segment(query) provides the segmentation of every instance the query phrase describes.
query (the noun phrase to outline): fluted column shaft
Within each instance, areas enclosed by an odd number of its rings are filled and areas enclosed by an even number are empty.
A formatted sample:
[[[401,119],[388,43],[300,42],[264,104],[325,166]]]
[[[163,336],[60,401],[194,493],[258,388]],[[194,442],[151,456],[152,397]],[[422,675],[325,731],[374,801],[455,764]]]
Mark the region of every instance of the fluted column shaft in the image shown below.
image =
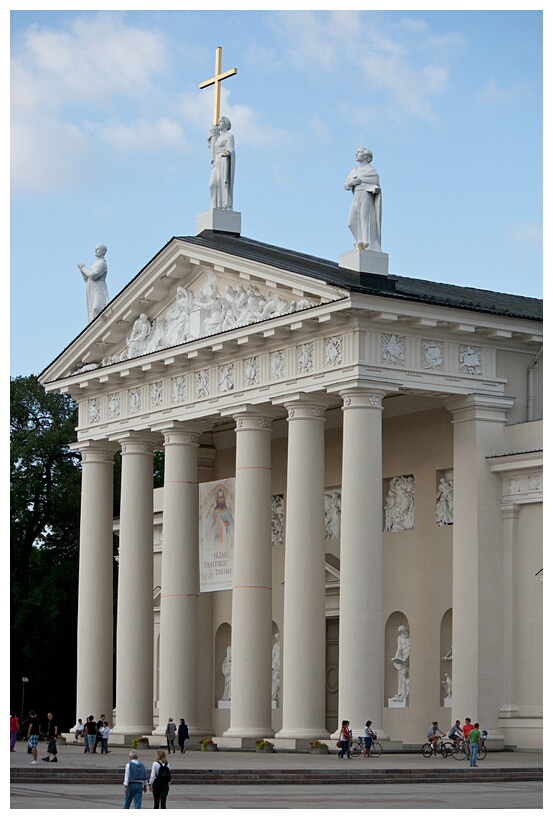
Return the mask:
[[[198,617],[199,583],[198,508],[198,458],[199,432],[181,428],[163,429],[165,449],[163,512],[163,541],[161,575],[159,712],[160,720],[158,732],[163,733],[169,716],[178,724],[179,717],[185,718],[191,732],[196,732],[198,723]]]
[[[235,504],[234,569],[232,607],[232,693],[230,726],[225,736],[252,738],[272,735],[271,718],[272,589],[271,518],[271,419],[260,414],[244,412],[236,416],[236,471]]]
[[[339,720],[348,719],[356,737],[361,734],[367,719],[372,719],[374,729],[381,734],[383,723],[383,665],[382,582],[382,398],[386,392],[362,387],[341,393],[343,398],[343,440],[340,565],[340,595]]]
[[[115,446],[106,442],[89,442],[72,446],[82,452],[82,471],[79,561],[79,587],[77,633],[77,718],[105,713],[109,719],[113,708],[113,457]],[[91,668],[91,658],[102,658],[102,673],[95,673]]]
[[[285,572],[282,656],[282,729],[276,735],[280,738],[310,739],[328,736],[325,727],[325,656],[326,638],[325,605],[324,468],[324,415],[326,407],[320,397],[303,397],[287,404],[289,429],[286,508]]]
[[[150,438],[137,434],[122,441],[122,462],[117,626],[116,717],[114,733],[138,735],[148,733],[153,730],[153,534],[153,447]]]
[[[501,675],[503,667],[503,648],[502,629],[494,627],[503,612],[501,569],[504,561],[501,510],[501,480],[490,480],[490,469],[486,457],[502,451],[502,435],[507,412],[514,400],[497,396],[469,395],[452,398],[445,404],[453,415],[454,445],[454,487],[455,493],[453,535],[453,655],[452,663],[453,697],[452,711],[462,719],[468,716],[488,729],[490,739],[500,736],[497,707],[497,691],[501,689]]]

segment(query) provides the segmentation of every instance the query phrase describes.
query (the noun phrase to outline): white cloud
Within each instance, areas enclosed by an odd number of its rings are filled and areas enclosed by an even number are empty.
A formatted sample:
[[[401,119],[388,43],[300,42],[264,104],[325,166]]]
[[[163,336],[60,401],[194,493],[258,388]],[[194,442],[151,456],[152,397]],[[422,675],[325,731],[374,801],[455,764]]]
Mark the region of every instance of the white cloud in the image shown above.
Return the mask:
[[[284,129],[278,128],[267,122],[265,116],[261,117],[252,107],[245,105],[233,105],[230,101],[231,93],[228,88],[221,87],[221,113],[230,119],[233,131],[240,142],[240,146],[247,145],[257,147],[280,143],[289,137],[289,132]],[[213,118],[213,94],[207,93],[200,94],[182,94],[180,103],[183,116],[187,122],[191,123],[198,128],[205,130],[207,140],[207,130],[206,123],[211,123]]]
[[[543,238],[543,228],[541,223],[521,222],[512,226],[511,231],[512,237],[518,241],[525,242],[535,245],[541,245]]]
[[[102,126],[98,131],[98,138],[111,145],[120,151],[127,153],[134,151],[155,149],[161,147],[170,147],[175,150],[183,150],[186,146],[183,129],[180,124],[164,116],[154,121],[143,119],[138,120],[130,124],[119,122]]]
[[[464,38],[455,32],[449,31],[442,35],[434,35],[427,21],[413,16],[405,17],[384,29],[377,19],[361,18],[356,11],[332,12],[302,12],[283,12],[275,17],[288,59],[304,71],[325,69],[330,73],[345,72],[367,88],[358,101],[359,110],[371,107],[380,118],[396,122],[418,119],[438,124],[439,118],[434,108],[435,101],[447,88],[449,80],[449,60],[454,49],[464,46]]]
[[[510,105],[516,102],[528,99],[532,95],[532,91],[524,83],[520,82],[516,83],[509,88],[499,86],[493,78],[478,95],[481,102],[487,105],[497,105],[501,106]]]
[[[52,30],[32,25],[14,45],[11,66],[11,120],[12,142],[11,172],[13,189],[41,192],[71,187],[84,177],[87,152],[98,145],[99,134],[113,144],[126,140],[127,144],[135,142],[145,129],[122,123],[117,127],[105,128],[110,109],[118,111],[118,119],[130,107],[136,120],[138,109],[148,105],[156,92],[155,79],[166,69],[167,57],[163,38],[155,33],[125,24],[118,14],[102,13],[91,16],[85,14],[70,18],[71,22],[63,29]],[[155,144],[154,133],[164,144],[178,142],[177,126],[161,119],[149,129],[143,148]]]

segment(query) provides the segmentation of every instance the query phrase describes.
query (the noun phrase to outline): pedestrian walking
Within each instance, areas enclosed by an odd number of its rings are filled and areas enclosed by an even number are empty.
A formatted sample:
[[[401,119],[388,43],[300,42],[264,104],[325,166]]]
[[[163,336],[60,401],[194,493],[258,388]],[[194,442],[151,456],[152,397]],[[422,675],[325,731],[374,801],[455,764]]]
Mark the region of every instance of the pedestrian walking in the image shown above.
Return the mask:
[[[19,721],[17,715],[12,711],[10,715],[10,751],[15,751],[15,746],[19,729]]]
[[[52,712],[48,712],[47,716],[47,720],[46,736],[48,744],[47,747],[47,756],[41,759],[46,762],[50,762],[50,756],[53,756],[52,762],[58,763],[57,752],[57,744],[58,728],[54,719]]]
[[[167,753],[175,753],[175,749],[174,745],[177,732],[177,728],[174,722],[173,717],[169,717],[165,732],[165,734],[167,741]]]
[[[141,809],[143,792],[147,792],[147,774],[145,766],[138,758],[138,754],[136,750],[131,750],[129,754],[129,761],[125,768],[124,784],[125,796],[124,809],[129,809],[132,801],[134,809]]]
[[[169,790],[169,785],[172,776],[170,767],[167,761],[166,753],[162,750],[158,750],[156,754],[156,758],[153,763],[149,782],[150,788],[154,798],[154,809],[165,809],[167,797]]]
[[[101,754],[107,754],[111,752],[108,749],[108,743],[110,734],[110,730],[108,722],[104,720],[103,725],[101,732]]]
[[[102,733],[104,725],[105,714],[101,714],[100,718],[96,723],[96,735],[93,749],[92,753],[97,753],[97,749],[99,744],[101,744]]]
[[[178,731],[178,740],[179,746],[181,753],[185,753],[185,741],[189,738],[189,734],[188,727],[184,719],[182,717],[179,722]]]
[[[349,728],[349,724],[350,724],[348,720],[343,720],[340,732],[339,740],[341,747],[340,753],[338,754],[338,758],[343,758],[347,754],[347,758],[351,758],[350,750],[351,740],[351,732]]]
[[[37,764],[37,749],[40,731],[40,722],[35,710],[31,710],[29,713],[28,725],[27,732],[28,746],[33,758],[30,764],[35,765]]]

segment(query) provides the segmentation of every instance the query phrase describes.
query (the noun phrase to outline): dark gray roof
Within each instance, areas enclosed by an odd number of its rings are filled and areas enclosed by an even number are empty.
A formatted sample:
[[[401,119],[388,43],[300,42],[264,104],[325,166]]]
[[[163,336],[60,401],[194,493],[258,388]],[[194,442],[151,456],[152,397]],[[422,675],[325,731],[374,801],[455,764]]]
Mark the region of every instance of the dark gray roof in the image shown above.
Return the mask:
[[[221,251],[255,262],[262,263],[303,275],[352,291],[369,293],[395,298],[506,316],[542,321],[542,303],[540,299],[499,293],[492,291],[433,282],[424,280],[395,276],[388,277],[364,275],[357,277],[355,273],[339,267],[336,262],[263,243],[237,235],[204,230],[199,236],[179,238],[188,243]]]

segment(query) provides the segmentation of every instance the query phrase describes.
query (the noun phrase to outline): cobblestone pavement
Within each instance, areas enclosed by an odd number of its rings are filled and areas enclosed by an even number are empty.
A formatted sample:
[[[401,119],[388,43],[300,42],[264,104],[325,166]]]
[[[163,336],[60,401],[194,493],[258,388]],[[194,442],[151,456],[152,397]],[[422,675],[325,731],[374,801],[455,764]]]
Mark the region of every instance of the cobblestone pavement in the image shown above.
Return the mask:
[[[342,765],[398,770],[398,785],[353,785],[349,784],[307,785],[171,785],[167,809],[207,810],[211,809],[262,809],[267,810],[320,809],[501,809],[522,810],[541,809],[543,805],[542,782],[400,784],[401,770],[433,770],[463,767],[465,763],[440,758],[427,760],[420,754],[384,754],[378,759],[337,760],[336,755],[314,756],[307,754],[278,753],[269,755],[250,752],[221,752],[213,754],[190,750],[185,754],[171,755],[170,762],[174,770],[194,769],[199,770],[293,770],[302,769],[336,771]],[[38,781],[31,784],[12,783],[10,807],[14,809],[59,809],[70,810],[93,809],[121,809],[123,804],[123,785],[82,785],[42,783]],[[83,755],[81,747],[69,745],[60,747],[58,768],[116,769],[121,771],[121,783],[129,749],[115,746],[109,755]],[[480,766],[489,769],[542,767],[542,754],[498,752],[489,754]],[[38,765],[30,767],[25,745],[18,742],[16,752],[9,755],[11,767],[38,771],[52,764],[41,761],[40,745]],[[151,748],[139,756],[149,769],[156,753]],[[148,793],[143,799],[143,809],[153,809],[153,798]]]

